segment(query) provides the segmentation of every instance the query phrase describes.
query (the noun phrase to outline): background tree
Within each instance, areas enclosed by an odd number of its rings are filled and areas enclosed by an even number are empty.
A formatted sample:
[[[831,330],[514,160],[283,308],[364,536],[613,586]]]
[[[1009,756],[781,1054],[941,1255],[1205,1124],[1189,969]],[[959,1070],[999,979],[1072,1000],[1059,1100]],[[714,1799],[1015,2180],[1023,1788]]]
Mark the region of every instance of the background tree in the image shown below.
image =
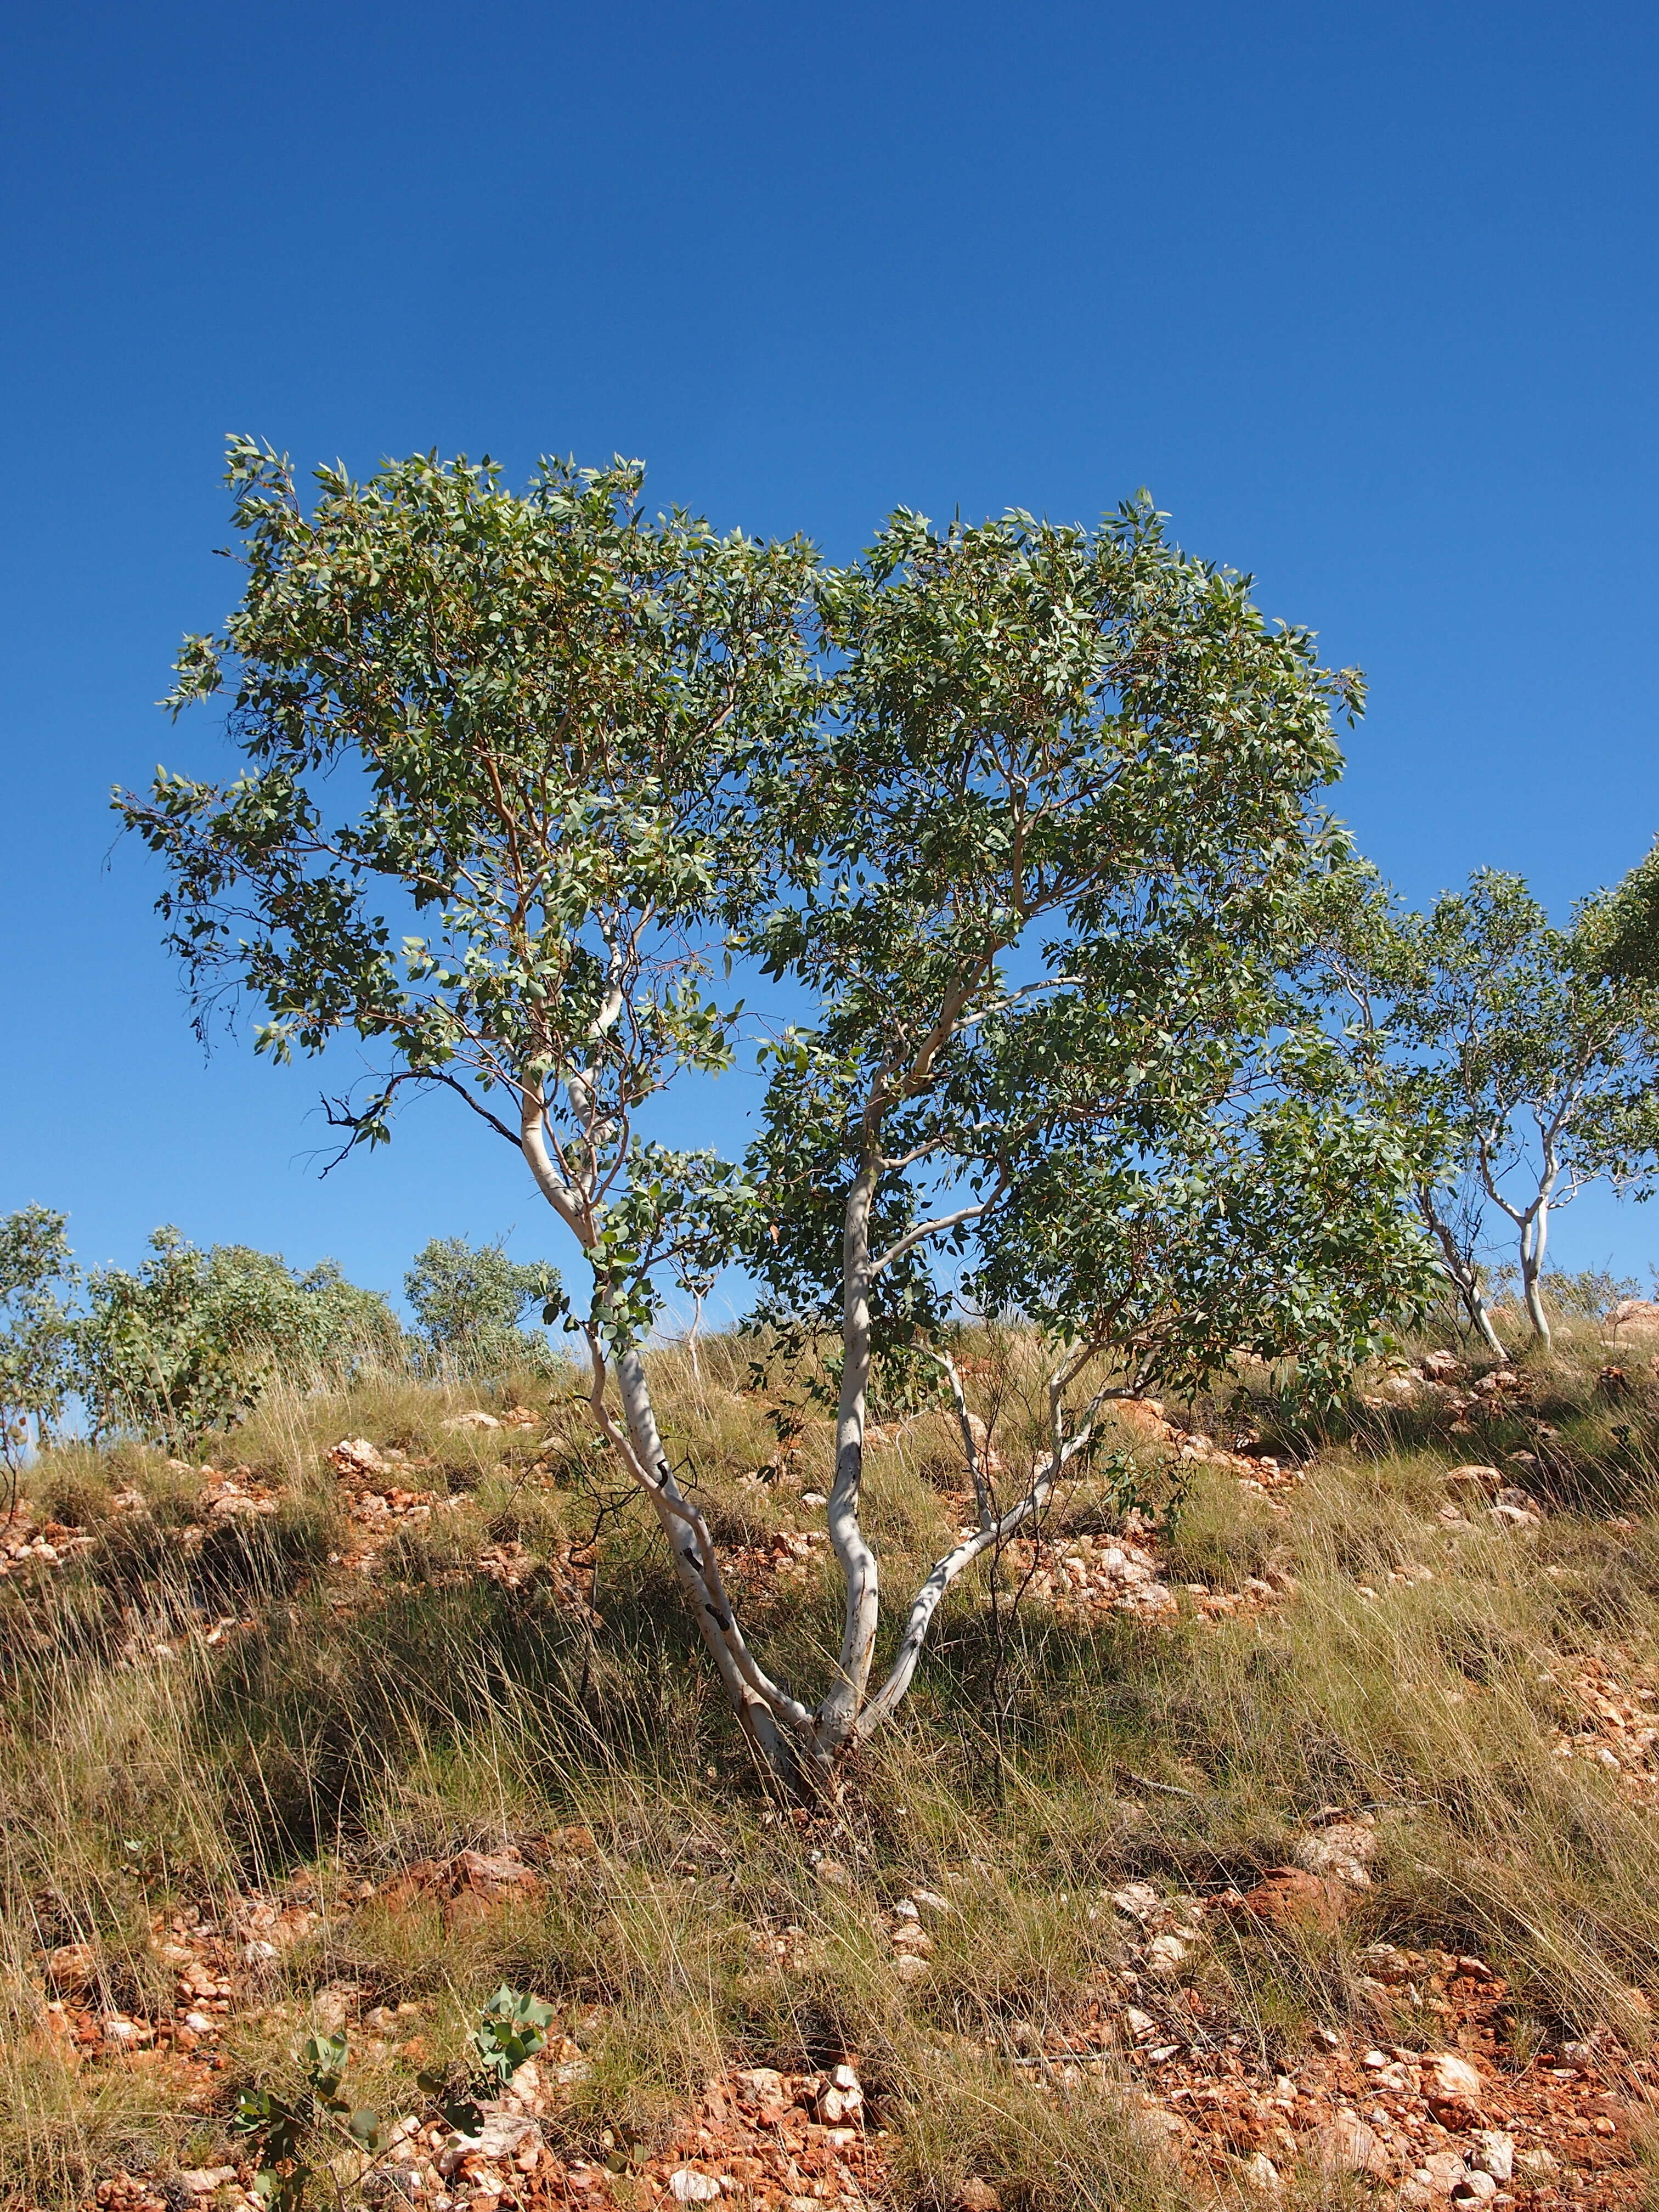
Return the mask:
[[[398,1358],[403,1333],[384,1297],[350,1284],[331,1260],[301,1275],[277,1256],[240,1246],[194,1247],[173,1227],[161,1227],[149,1237],[154,1257],[132,1272],[112,1267],[93,1270],[87,1281],[85,1310],[75,1322],[76,1382],[95,1431],[125,1430],[178,1452],[193,1446],[205,1431],[234,1426],[279,1373],[293,1380],[347,1380],[366,1358]]]
[[[1479,1218],[1475,1194],[1507,1220],[1515,1241],[1522,1301],[1535,1339],[1547,1346],[1552,1331],[1543,1281],[1552,1214],[1600,1177],[1625,1185],[1644,1176],[1655,1152],[1659,987],[1612,971],[1607,947],[1621,919],[1616,893],[1582,902],[1566,930],[1556,929],[1520,878],[1489,869],[1473,875],[1467,892],[1444,895],[1425,915],[1390,918],[1374,969],[1394,999],[1387,1035],[1406,1065],[1403,1080],[1421,1121],[1437,1123],[1448,1142],[1443,1184],[1468,1221]],[[1465,1274],[1474,1267],[1473,1250],[1464,1251]]]
[[[67,1216],[31,1205],[0,1220],[0,1450],[9,1475],[9,1510],[15,1511],[17,1469],[32,1441],[37,1448],[49,1441],[53,1426],[62,1419],[73,1380],[74,1318],[66,1293],[71,1294],[79,1278],[65,1237]]]
[[[1498,1358],[1507,1358],[1486,1296],[1487,1196],[1466,1130],[1447,1111],[1445,1088],[1437,1068],[1404,1050],[1403,1028],[1425,987],[1419,918],[1403,913],[1373,867],[1354,858],[1330,872],[1309,905],[1308,940],[1299,968],[1306,1021],[1324,1027],[1348,1062],[1351,1079],[1370,1114],[1390,1121],[1409,1136],[1419,1165],[1412,1182],[1418,1212],[1437,1249],[1443,1275],[1468,1321]]]
[[[499,1244],[474,1247],[464,1237],[433,1238],[419,1251],[404,1279],[404,1289],[421,1337],[435,1361],[468,1375],[495,1374],[515,1364],[545,1371],[550,1363],[546,1339],[526,1332],[520,1325],[527,1307],[544,1310],[562,1301],[558,1272],[544,1263],[521,1265],[511,1261]]]
[[[810,547],[720,536],[688,515],[644,516],[636,464],[591,472],[547,461],[523,496],[506,491],[494,466],[419,458],[386,465],[365,484],[325,469],[307,514],[285,459],[239,439],[229,457],[246,587],[221,636],[187,640],[173,708],[231,690],[230,727],[246,768],[224,787],[161,771],[147,799],[117,793],[118,808],[168,866],[161,906],[204,1026],[227,994],[264,1008],[257,1046],[281,1058],[352,1036],[380,1059],[378,1079],[332,1108],[348,1146],[386,1140],[402,1089],[447,1086],[515,1152],[588,1262],[590,1295],[574,1316],[587,1345],[595,1419],[661,1518],[681,1579],[732,1700],[751,1729],[768,1733],[770,1687],[736,1629],[707,1523],[678,1485],[659,1438],[639,1349],[666,1282],[727,1249],[741,1186],[728,1164],[641,1140],[639,1112],[682,1072],[726,1066],[729,1023],[701,988],[726,925],[780,866],[771,823],[817,691],[799,617],[815,564]]]
[[[823,1018],[780,1048],[756,1164],[768,1222],[755,1261],[787,1308],[836,1316],[841,1342],[836,1472],[827,1518],[846,1589],[842,1643],[831,1687],[800,1730],[812,1759],[828,1765],[896,1708],[944,1589],[964,1567],[1036,1516],[1062,1474],[1082,1463],[1107,1398],[1210,1376],[1240,1346],[1338,1365],[1371,1346],[1379,1317],[1425,1293],[1426,1252],[1398,1201],[1408,1163],[1395,1131],[1353,1111],[1337,1059],[1317,1036],[1270,1042],[1289,1006],[1279,979],[1311,882],[1339,851],[1310,799],[1338,769],[1332,708],[1358,709],[1358,679],[1321,671],[1307,633],[1266,626],[1243,579],[1180,554],[1143,501],[1096,535],[1012,517],[940,533],[902,512],[860,567],[826,579],[821,594],[827,641],[844,665],[825,793],[829,865],[813,895],[769,922],[764,951],[820,994]],[[884,1680],[872,1677],[880,1615],[878,1564],[861,1517],[865,1424],[875,1363],[942,1348],[958,1296],[1035,1321],[1054,1346],[1048,1443],[1010,1504],[994,1497],[957,1393],[979,1522],[913,1597]]]

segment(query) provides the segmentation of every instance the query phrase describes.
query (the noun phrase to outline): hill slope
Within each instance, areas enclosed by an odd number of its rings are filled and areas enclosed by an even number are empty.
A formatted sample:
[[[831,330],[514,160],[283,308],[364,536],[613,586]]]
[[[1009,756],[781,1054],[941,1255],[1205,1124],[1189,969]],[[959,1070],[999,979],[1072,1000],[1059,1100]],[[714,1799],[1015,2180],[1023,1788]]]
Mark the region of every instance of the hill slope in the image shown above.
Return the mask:
[[[1588,1328],[1547,1366],[1472,1370],[1445,1352],[1373,1377],[1346,1421],[1316,1436],[1261,1385],[1221,1407],[1125,1409],[1121,1439],[1145,1467],[1144,1503],[1126,1518],[1085,1482],[1031,1550],[953,1594],[902,1723],[872,1743],[839,1808],[792,1807],[768,1792],[717,1698],[654,1538],[588,1440],[580,1407],[371,1381],[346,1398],[283,1394],[200,1467],[126,1447],[46,1457],[3,1542],[3,1970],[9,2021],[0,2087],[0,2206],[246,2206],[258,2159],[280,2170],[283,2112],[314,2203],[645,2207],[726,2197],[788,2212],[865,2201],[982,2212],[1278,2202],[1615,2205],[1644,2202],[1659,1917],[1659,1389],[1638,1347],[1611,1351]],[[747,1347],[711,1344],[698,1374],[662,1352],[656,1382],[757,1631],[793,1680],[821,1678],[835,1624],[813,1498],[830,1461],[823,1428],[750,1382]],[[925,1566],[964,1511],[951,1425],[928,1412],[878,1431],[869,1486],[893,1588]],[[1006,1347],[974,1382],[994,1435],[1018,1437],[1024,1382]]]

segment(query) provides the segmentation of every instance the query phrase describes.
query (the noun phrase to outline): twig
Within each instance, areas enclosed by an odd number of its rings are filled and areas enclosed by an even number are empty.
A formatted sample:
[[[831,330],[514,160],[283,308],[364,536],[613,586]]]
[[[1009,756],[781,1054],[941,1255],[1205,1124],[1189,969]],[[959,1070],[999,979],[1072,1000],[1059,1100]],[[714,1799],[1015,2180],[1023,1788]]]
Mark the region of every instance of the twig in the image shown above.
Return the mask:
[[[1068,2063],[1106,2063],[1119,2055],[1113,2049],[1079,2051],[1066,2049],[1055,2053],[1044,2053],[1026,2056],[1004,2054],[1012,2066],[1036,2066],[1055,2065]]]
[[[1120,1770],[1126,1778],[1138,1786],[1151,1791],[1176,1797],[1194,1803],[1201,1802],[1198,1794],[1181,1787],[1158,1781],[1126,1767]]]

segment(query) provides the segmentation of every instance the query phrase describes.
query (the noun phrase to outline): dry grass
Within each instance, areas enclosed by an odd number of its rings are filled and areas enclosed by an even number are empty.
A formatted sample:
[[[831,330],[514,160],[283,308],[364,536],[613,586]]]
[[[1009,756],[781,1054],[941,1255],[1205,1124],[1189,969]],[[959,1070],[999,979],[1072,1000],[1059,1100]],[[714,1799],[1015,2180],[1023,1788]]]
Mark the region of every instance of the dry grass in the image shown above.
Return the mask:
[[[262,1407],[222,1455],[286,1486],[281,1512],[180,1545],[202,1477],[132,1449],[55,1452],[30,1478],[37,1507],[100,1532],[99,1544],[58,1571],[0,1582],[0,2206],[78,2207],[102,2173],[201,2164],[222,2147],[224,2113],[241,2082],[280,2080],[320,1988],[349,1983],[367,2005],[409,2006],[427,2057],[453,2056],[482,1996],[503,1978],[544,1994],[596,2062],[564,2122],[572,2142],[651,2143],[710,2073],[733,2061],[809,2066],[857,2052],[906,2202],[945,2207],[970,2175],[993,2183],[1007,2212],[1160,2211],[1190,2199],[1106,2085],[1055,2091],[1010,2058],[1070,2021],[1122,1941],[1101,1893],[1128,1878],[1200,1892],[1249,1884],[1322,1806],[1375,1808],[1382,1844],[1360,1913],[1328,1936],[1214,1936],[1192,1964],[1194,1980],[1267,2051],[1291,2052],[1319,2021],[1364,2016],[1356,1954],[1376,1936],[1481,1952],[1505,1973],[1541,2033],[1622,2021],[1659,1952],[1655,1815],[1596,1764],[1556,1755],[1575,1664],[1608,1645],[1659,1657],[1659,1402],[1648,1379],[1609,1395],[1594,1333],[1573,1331],[1521,1412],[1457,1440],[1413,1411],[1327,1422],[1315,1474],[1276,1507],[1218,1475],[1195,1483],[1171,1545],[1170,1579],[1236,1589],[1272,1560],[1296,1594],[1268,1610],[1210,1620],[1188,1601],[1173,1626],[1114,1613],[1079,1626],[1030,1608],[994,1632],[981,1580],[953,1592],[903,1723],[870,1748],[838,1828],[792,1821],[752,1771],[715,1696],[651,1528],[636,1510],[608,1522],[600,1539],[596,1629],[532,1583],[513,1591],[461,1571],[478,1542],[518,1540],[533,1552],[589,1528],[609,1482],[568,1390],[504,1382],[548,1416],[533,1431],[447,1428],[477,1392],[374,1377],[346,1396],[283,1395]],[[97,1944],[110,2006],[167,1995],[150,1938],[153,1917],[301,1882],[322,1915],[235,2030],[214,2111],[181,2113],[154,2069],[72,2066],[40,2024],[40,1950],[73,1939]],[[667,1430],[725,1542],[740,1549],[813,1526],[829,1455],[821,1422],[782,1447],[765,1397],[746,1388],[751,1346],[720,1339],[657,1357]],[[359,1904],[358,1891],[425,1856],[535,1837],[577,1822],[597,1839],[580,1874],[458,1932],[428,1905]],[[346,1434],[435,1462],[421,1480],[461,1503],[400,1540],[376,1579],[344,1595],[327,1562],[341,1541],[340,1503],[321,1455]],[[951,1425],[931,1414],[908,1425],[872,1460],[872,1510],[895,1591],[915,1581],[954,1522]],[[1441,1522],[1448,1462],[1529,1449],[1553,1510],[1540,1532]],[[810,1687],[834,1638],[833,1592],[816,1569],[757,1608],[781,1666]],[[927,1980],[902,1983],[878,1915],[919,1882],[951,1891]],[[1006,1355],[981,1391],[1011,1458],[1038,1419],[1035,1378]],[[1294,1407],[1262,1393],[1202,1417],[1309,1449]],[[360,2094],[398,2106],[418,2063],[390,2040],[364,2052]],[[188,1631],[223,1613],[253,1624],[210,1649]],[[816,1878],[811,1854],[828,1850],[850,1870],[843,1888]],[[149,1519],[114,1514],[112,1492],[137,1487]]]

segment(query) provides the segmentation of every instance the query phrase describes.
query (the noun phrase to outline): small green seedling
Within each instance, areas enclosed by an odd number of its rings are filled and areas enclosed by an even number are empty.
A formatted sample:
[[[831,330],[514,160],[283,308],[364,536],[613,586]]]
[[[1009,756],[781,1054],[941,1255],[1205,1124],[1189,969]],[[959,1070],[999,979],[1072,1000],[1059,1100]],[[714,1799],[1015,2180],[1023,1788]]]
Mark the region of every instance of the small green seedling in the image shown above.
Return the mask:
[[[482,2124],[482,2103],[504,2088],[517,2069],[545,2048],[545,2031],[554,2017],[553,2008],[541,2000],[503,1984],[480,2011],[479,2023],[468,2039],[479,2063],[460,2090],[451,2087],[451,2077],[434,2070],[417,2076],[421,2087],[434,2099],[447,2123],[461,2134],[475,2134]]]
[[[537,2055],[545,2046],[545,2030],[553,2019],[553,2008],[541,2000],[502,1985],[482,2010],[479,2027],[469,2039],[481,2062],[483,2075],[504,2087],[519,2067]]]
[[[386,2131],[380,2114],[366,2107],[355,2108],[340,2093],[349,2057],[347,2037],[338,2034],[307,2037],[299,2055],[308,2094],[296,2103],[266,2087],[242,2092],[230,2125],[246,2140],[257,2166],[253,2191],[274,2212],[302,2212],[316,2167],[306,2154],[318,2130],[343,2130],[355,2147],[374,2153],[385,2148]]]

